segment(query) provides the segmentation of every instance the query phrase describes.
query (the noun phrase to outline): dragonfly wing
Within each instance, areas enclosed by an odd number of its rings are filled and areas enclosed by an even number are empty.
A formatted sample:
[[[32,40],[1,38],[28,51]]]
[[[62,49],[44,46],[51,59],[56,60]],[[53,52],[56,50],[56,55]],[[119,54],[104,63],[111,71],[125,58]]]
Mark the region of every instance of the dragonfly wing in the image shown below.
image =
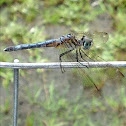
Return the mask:
[[[92,35],[93,36],[93,40],[96,42],[100,43],[104,43],[108,41],[109,37],[108,33],[104,32],[99,32],[95,31]]]
[[[73,71],[73,75],[74,77],[72,78],[76,77],[78,77],[76,78],[80,81],[78,82],[82,81],[81,82],[84,86],[85,87],[94,86],[98,89],[96,85],[99,83],[95,81],[98,80],[91,77],[93,76],[89,76],[94,73],[95,74],[93,70],[94,69],[87,68],[90,66],[86,66],[86,68],[80,68],[78,64],[78,68],[74,68]],[[72,62],[77,62],[76,49],[71,52],[63,56],[62,59],[63,62],[69,62],[67,61]],[[69,50],[69,48],[63,47],[65,48],[60,48],[60,54],[61,54]],[[79,51],[78,54],[79,62],[82,61],[83,61],[80,56]],[[84,58],[86,59],[86,55]],[[80,65],[82,65],[81,62]],[[94,77],[96,77],[95,75]]]
[[[122,79],[126,77],[124,75],[119,68],[113,68],[115,67],[109,68],[105,67],[107,68],[100,68],[102,69],[98,68],[95,68],[94,71],[98,74],[99,73],[103,74],[102,73],[104,74],[102,75],[103,77],[101,77],[102,79],[104,77],[104,79],[107,80],[108,79],[109,80],[113,80],[113,81],[117,80],[118,83],[118,80],[124,80]],[[104,62],[105,60],[99,56],[97,51],[95,50],[87,50],[85,51],[84,50],[84,54],[82,50],[83,55],[85,55],[85,53],[88,55],[87,60],[90,61],[91,61],[90,59],[93,59],[91,60],[93,61],[97,61]]]
[[[109,40],[109,34],[105,32],[102,32],[95,31],[91,32],[85,32],[75,33],[77,37],[77,39],[81,39],[83,36],[87,36],[89,38],[93,40],[93,44],[96,46],[103,46],[103,44]]]

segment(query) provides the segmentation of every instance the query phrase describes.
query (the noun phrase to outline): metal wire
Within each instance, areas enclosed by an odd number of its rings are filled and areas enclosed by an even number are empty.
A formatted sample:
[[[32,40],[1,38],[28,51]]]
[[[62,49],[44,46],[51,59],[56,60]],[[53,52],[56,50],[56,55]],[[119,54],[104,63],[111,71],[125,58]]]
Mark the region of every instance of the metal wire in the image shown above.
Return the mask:
[[[99,67],[99,68],[106,67],[126,67],[126,61],[110,61],[106,62],[80,62],[82,63],[74,62],[61,62],[62,67],[67,68],[77,68],[79,65],[79,67],[83,67],[83,68],[87,66],[90,68],[94,68]],[[36,69],[40,68],[49,69],[55,69],[60,68],[60,64],[59,62],[45,63],[14,63],[4,62],[0,62],[0,68],[11,68],[26,69]]]

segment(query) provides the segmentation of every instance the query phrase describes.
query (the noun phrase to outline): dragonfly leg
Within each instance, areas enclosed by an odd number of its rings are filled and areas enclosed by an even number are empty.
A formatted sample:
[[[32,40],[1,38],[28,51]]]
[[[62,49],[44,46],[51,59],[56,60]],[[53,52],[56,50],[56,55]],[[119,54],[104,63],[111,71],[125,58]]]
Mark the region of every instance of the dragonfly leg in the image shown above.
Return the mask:
[[[90,59],[95,62],[95,60],[94,60],[87,55],[83,50],[81,50],[83,54],[84,52],[84,55]]]
[[[61,64],[62,60],[62,58],[61,57],[69,53],[75,49],[73,48],[59,55],[59,58],[61,71],[63,74],[65,71]]]
[[[79,53],[82,60],[87,62],[87,60],[83,58],[81,51],[81,49],[79,49]]]
[[[78,50],[76,48],[76,58],[77,62],[79,62],[78,55]]]
[[[87,65],[83,65],[79,60],[78,55],[78,50],[76,48],[76,58],[77,62],[78,62],[82,65],[87,67],[88,69]],[[84,60],[80,51],[80,50],[79,48],[79,52],[82,59]]]
[[[83,57],[80,49],[79,48],[79,52],[81,59],[87,62],[89,61],[86,61]],[[88,65],[84,65],[80,62],[78,62],[82,65],[87,67],[85,68],[90,68],[88,66],[90,65],[86,66]]]

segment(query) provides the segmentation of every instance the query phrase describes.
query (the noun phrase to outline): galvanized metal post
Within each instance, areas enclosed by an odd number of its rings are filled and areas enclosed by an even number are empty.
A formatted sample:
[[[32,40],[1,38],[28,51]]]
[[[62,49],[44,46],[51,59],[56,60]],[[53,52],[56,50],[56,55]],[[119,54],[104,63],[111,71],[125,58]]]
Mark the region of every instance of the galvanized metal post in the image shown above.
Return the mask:
[[[19,79],[19,69],[15,68],[14,69],[14,95],[13,108],[13,126],[17,126],[18,112],[18,93]],[[15,63],[19,62],[19,60],[15,59],[14,61]]]

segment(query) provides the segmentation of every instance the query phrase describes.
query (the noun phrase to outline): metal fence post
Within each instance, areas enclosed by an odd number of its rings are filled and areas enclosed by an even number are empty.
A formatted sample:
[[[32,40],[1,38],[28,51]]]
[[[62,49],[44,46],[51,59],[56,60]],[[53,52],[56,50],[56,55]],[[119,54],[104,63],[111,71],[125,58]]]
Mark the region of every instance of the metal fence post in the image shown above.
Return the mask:
[[[14,94],[13,107],[13,126],[17,126],[18,112],[18,93],[19,79],[19,69],[18,68],[14,68]],[[19,62],[19,60],[15,59],[14,62],[15,63]]]

